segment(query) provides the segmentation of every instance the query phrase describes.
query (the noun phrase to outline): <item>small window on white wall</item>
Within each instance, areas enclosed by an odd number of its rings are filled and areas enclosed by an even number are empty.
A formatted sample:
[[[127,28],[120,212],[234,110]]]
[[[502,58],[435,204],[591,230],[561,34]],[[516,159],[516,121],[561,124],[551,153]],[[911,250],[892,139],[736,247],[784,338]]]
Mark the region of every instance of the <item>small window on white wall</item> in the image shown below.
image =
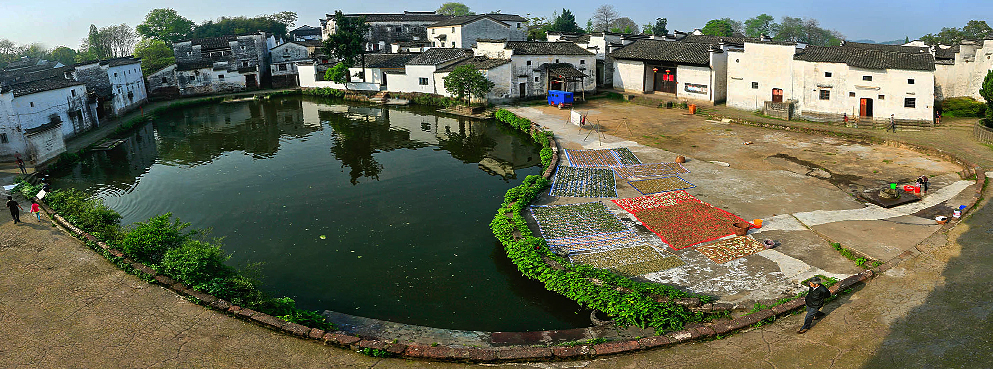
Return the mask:
[[[830,72],[825,72],[824,75],[826,77],[832,77],[832,73]]]
[[[539,77],[535,76],[537,77],[534,77],[534,81],[537,82],[539,82]]]
[[[421,77],[420,79],[419,77],[419,85],[428,85],[429,83],[429,82],[428,78]]]
[[[34,102],[30,102],[29,105],[30,103],[30,107],[34,107],[34,105],[35,107]]]
[[[8,143],[9,141],[6,133],[0,133],[0,143]]]
[[[580,62],[580,64],[585,64],[585,60],[581,59]]]

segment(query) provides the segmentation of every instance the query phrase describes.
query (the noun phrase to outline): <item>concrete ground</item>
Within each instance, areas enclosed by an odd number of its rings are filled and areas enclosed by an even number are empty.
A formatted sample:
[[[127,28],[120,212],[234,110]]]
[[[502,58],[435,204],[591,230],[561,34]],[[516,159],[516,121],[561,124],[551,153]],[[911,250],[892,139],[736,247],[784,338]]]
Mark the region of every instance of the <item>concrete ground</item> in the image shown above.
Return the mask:
[[[6,212],[0,212],[0,327],[0,361],[4,367],[175,368],[288,368],[464,368],[472,365],[375,358],[290,337],[193,305],[171,292],[124,273],[69,236],[44,223],[12,224]],[[537,368],[637,368],[671,366],[690,368],[742,367],[747,368],[798,368],[802,367],[889,368],[981,367],[993,359],[991,307],[989,279],[993,278],[993,257],[988,249],[993,227],[993,208],[985,200],[948,234],[937,232],[916,247],[922,253],[870,281],[856,292],[826,304],[828,315],[803,336],[795,334],[803,316],[797,315],[717,341],[692,343],[627,355],[571,362],[502,364],[486,366]],[[966,124],[950,125],[932,132],[875,134],[926,143],[962,156],[987,168],[993,161],[993,151],[970,140]],[[793,248],[815,247],[816,241],[798,237],[788,242]]]
[[[605,100],[594,100],[578,109],[594,124],[600,124],[603,134],[568,123],[569,111],[545,106],[511,108],[514,112],[553,130],[561,146],[567,149],[629,148],[645,163],[673,162],[677,155],[686,155],[688,173],[679,176],[697,186],[686,191],[700,199],[748,220],[765,219],[765,227],[750,232],[755,238],[777,240],[782,246],[719,265],[691,248],[673,251],[686,265],[642,276],[647,280],[675,285],[693,292],[717,296],[721,301],[747,308],[757,302],[766,304],[801,291],[800,282],[817,274],[842,278],[862,270],[841,255],[829,244],[836,241],[871,258],[885,262],[912,248],[940,227],[933,219],[910,215],[938,207],[948,212],[959,196],[972,196],[972,182],[957,178],[960,167],[940,159],[927,157],[906,149],[798,133],[732,125],[687,114],[680,110],[667,110]],[[890,183],[909,184],[922,172],[933,178],[931,191],[919,202],[888,209],[867,205],[853,196],[864,191],[873,191]],[[599,200],[617,214],[625,215],[624,211],[607,199],[556,197],[545,194],[538,199],[537,204],[564,204]],[[637,197],[642,195],[623,180],[616,180],[619,198]],[[642,228],[641,236],[659,243],[658,236]],[[563,158],[559,165],[568,165]]]

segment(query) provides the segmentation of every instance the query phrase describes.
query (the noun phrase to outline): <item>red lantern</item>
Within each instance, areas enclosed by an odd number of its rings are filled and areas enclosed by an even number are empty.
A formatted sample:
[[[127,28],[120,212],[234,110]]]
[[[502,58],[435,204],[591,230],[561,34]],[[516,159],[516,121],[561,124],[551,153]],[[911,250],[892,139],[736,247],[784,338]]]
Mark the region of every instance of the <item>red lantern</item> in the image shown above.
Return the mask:
[[[653,68],[653,72],[658,72],[658,68]]]

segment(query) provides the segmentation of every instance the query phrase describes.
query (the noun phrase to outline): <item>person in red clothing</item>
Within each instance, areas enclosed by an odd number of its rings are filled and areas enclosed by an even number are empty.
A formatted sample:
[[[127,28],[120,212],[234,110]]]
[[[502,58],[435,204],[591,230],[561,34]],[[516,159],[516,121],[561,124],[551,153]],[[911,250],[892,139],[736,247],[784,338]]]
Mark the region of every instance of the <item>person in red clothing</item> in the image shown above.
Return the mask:
[[[819,311],[824,304],[825,300],[831,295],[829,290],[821,284],[822,282],[819,277],[814,277],[807,281],[809,289],[805,298],[806,310],[807,312],[804,320],[804,324],[797,333],[802,334],[808,331],[811,327],[813,320],[819,319],[827,314]]]
[[[40,205],[36,202],[38,201],[33,200],[32,203],[31,207],[30,212],[35,214],[39,222],[40,220],[41,222],[40,209]]]

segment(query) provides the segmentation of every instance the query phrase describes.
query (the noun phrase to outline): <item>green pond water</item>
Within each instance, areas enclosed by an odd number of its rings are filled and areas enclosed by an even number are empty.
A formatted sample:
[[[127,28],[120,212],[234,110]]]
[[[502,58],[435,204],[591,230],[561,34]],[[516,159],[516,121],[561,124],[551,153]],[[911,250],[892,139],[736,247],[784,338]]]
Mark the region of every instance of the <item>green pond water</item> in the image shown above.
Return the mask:
[[[235,267],[262,261],[260,280],[273,295],[293,297],[302,308],[333,311],[405,323],[455,329],[510,331],[575,328],[589,325],[588,313],[570,301],[521,276],[487,227],[506,190],[520,183],[526,175],[540,173],[539,149],[526,137],[490,121],[475,121],[439,115],[428,109],[351,105],[336,101],[305,97],[286,97],[263,102],[243,101],[188,108],[164,114],[140,129],[111,151],[88,153],[74,169],[51,175],[54,188],[75,187],[96,195],[123,215],[125,225],[169,211],[196,228],[210,228],[214,237],[221,237]]]

